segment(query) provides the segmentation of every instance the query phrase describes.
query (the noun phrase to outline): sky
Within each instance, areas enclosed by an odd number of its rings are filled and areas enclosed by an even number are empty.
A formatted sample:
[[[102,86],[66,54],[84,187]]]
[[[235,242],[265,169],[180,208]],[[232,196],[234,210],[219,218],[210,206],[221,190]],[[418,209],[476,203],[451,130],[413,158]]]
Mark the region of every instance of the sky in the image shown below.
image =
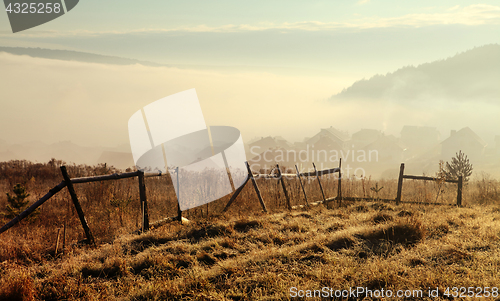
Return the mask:
[[[0,138],[12,143],[39,140],[49,143],[66,140],[82,145],[116,146],[128,143],[127,121],[134,112],[157,99],[191,88],[196,89],[208,125],[230,125],[240,129],[244,140],[270,135],[280,135],[293,142],[316,134],[319,128],[333,126],[353,133],[362,128],[375,128],[397,136],[404,124],[436,126],[446,136],[452,128],[470,126],[491,143],[497,123],[493,122],[500,111],[495,104],[476,106],[469,104],[452,104],[434,102],[414,108],[376,103],[363,105],[327,102],[330,97],[361,79],[391,72],[408,65],[417,65],[447,58],[464,51],[487,44],[500,43],[500,3],[496,1],[380,1],[375,0],[343,1],[110,1],[84,0],[67,14],[40,26],[13,34],[5,12],[0,12],[0,46],[32,47],[73,50],[130,58],[167,64],[161,67],[103,65],[22,57],[0,53]],[[489,121],[487,132],[480,127]]]

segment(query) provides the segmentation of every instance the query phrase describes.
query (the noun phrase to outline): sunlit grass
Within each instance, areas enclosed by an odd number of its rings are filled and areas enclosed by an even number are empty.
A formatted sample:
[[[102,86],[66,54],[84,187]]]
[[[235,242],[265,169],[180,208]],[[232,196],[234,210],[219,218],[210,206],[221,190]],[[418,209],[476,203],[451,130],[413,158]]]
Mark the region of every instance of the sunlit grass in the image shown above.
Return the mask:
[[[38,220],[32,223],[23,223],[0,235],[0,299],[15,300],[81,299],[94,300],[111,299],[150,300],[245,300],[290,299],[290,287],[313,290],[323,288],[344,289],[361,286],[373,289],[418,289],[439,288],[441,298],[445,287],[495,287],[500,283],[500,201],[496,193],[500,187],[495,180],[472,181],[465,186],[464,207],[406,204],[397,205],[393,202],[371,201],[344,201],[340,207],[334,202],[328,209],[322,205],[302,210],[287,211],[282,188],[273,180],[257,180],[270,214],[263,213],[252,186],[246,186],[227,214],[220,214],[230,196],[184,213],[192,222],[183,225],[173,222],[141,235],[130,234],[140,226],[137,183],[135,179],[117,181],[77,185],[77,193],[98,243],[98,248],[76,245],[84,236],[71,205],[68,219],[68,194],[62,192],[43,206]],[[146,182],[152,220],[176,215],[175,194],[166,178],[147,178]],[[371,197],[368,187],[385,186],[379,193],[379,198],[394,198],[396,181],[383,181],[344,179],[343,193],[348,196]],[[54,180],[35,179],[25,184],[32,195],[41,195],[53,185]],[[291,179],[286,182],[293,205],[305,203],[300,186]],[[68,233],[64,253],[55,253],[58,228],[62,228],[66,220]],[[406,181],[404,200],[419,200],[419,184]],[[310,200],[322,200],[316,180],[306,183],[306,191]],[[336,196],[336,178],[323,181],[328,196]],[[133,198],[132,202],[120,210],[109,201],[113,199]],[[5,205],[5,197],[0,195],[0,209]],[[4,179],[0,186],[7,190],[9,185]],[[436,198],[431,196],[428,201],[433,204]],[[450,196],[449,204],[453,203],[454,197]]]

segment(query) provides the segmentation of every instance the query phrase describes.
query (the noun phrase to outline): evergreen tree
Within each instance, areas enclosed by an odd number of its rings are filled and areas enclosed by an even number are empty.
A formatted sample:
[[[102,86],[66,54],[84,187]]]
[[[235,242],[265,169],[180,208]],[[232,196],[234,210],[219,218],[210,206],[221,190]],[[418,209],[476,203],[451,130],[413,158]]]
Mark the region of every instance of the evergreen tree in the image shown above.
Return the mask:
[[[460,175],[464,179],[462,180],[467,181],[472,173],[473,167],[466,155],[460,151],[459,151],[453,159],[452,157],[451,163],[446,162],[445,171],[444,171],[447,178],[457,180]]]
[[[14,195],[9,194],[11,193],[6,193],[8,203],[6,207],[5,213],[3,213],[4,216],[11,219],[17,216],[26,209],[29,202],[28,197],[30,194],[26,193],[26,188],[20,184],[16,184],[13,189]],[[33,212],[31,219],[32,219],[36,216],[38,212]]]

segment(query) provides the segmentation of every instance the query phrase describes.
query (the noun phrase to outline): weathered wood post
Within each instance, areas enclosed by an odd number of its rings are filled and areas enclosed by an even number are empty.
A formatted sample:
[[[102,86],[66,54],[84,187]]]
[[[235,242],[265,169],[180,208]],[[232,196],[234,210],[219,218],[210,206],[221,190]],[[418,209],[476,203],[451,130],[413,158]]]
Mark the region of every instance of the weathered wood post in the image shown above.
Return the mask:
[[[62,251],[64,255],[66,248],[65,250],[66,246],[66,221],[64,222],[63,235],[63,240]]]
[[[323,201],[326,202],[326,199],[323,189],[320,179],[320,178],[315,165],[314,162],[312,164],[314,168],[315,172],[319,185],[323,198]]]
[[[59,249],[59,245],[60,233],[61,228],[58,228],[57,231],[57,236],[55,250],[54,256],[58,256],[57,255]]]
[[[177,185],[177,193],[178,207],[177,209],[178,213],[177,217],[178,221],[182,224],[182,212],[180,208],[180,194],[179,171],[179,167],[176,167]]]
[[[399,176],[398,183],[396,201],[396,205],[399,205],[401,201],[402,190],[404,171],[404,167],[405,167],[404,163],[401,163]]]
[[[86,236],[88,244],[96,245],[93,236],[85,218],[84,213],[80,204],[77,197],[74,187],[68,174],[66,168],[66,166],[61,166],[60,168],[65,182],[76,210],[80,220]]]
[[[225,207],[222,212],[225,213],[243,189],[247,183],[250,179],[250,175],[249,177],[248,175],[244,183],[234,192],[229,201]]]
[[[284,179],[282,175],[282,173],[280,169],[279,164],[277,164],[277,167],[279,175],[279,180],[277,181],[281,181],[282,186],[285,196],[287,202],[287,206],[288,210],[292,210],[292,208],[291,204],[290,199],[287,192]]]
[[[251,178],[253,185],[258,197],[260,203],[263,209],[263,211],[267,213],[268,211],[261,195],[260,191],[258,187],[255,179],[251,170],[248,162],[246,162],[246,165],[248,173]]]
[[[149,218],[147,201],[147,197],[145,184],[144,171],[142,170],[138,170],[138,174],[139,190],[141,204],[142,212],[142,231],[144,232],[149,230]]]
[[[342,184],[341,186],[342,179],[341,181],[342,177],[341,166],[342,160],[340,157],[339,161],[339,165],[338,185],[337,198],[339,202],[339,207],[342,203]]]
[[[462,205],[462,195],[463,181],[463,177],[461,176],[459,176],[457,186],[458,186],[457,191],[457,206],[461,207]]]
[[[305,189],[301,180],[299,171],[297,165],[295,165],[295,168],[297,173],[297,177],[301,186],[302,190],[303,191],[306,203],[306,204],[309,208],[310,205],[309,204],[305,190]]]

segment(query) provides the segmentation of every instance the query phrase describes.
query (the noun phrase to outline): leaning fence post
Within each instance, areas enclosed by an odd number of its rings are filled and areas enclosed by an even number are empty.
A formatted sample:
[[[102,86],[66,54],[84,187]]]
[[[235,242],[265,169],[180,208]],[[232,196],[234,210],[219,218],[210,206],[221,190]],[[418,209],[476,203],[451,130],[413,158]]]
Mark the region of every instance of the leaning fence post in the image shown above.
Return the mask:
[[[322,193],[324,202],[326,202],[326,198],[324,193],[320,179],[320,178],[315,165],[314,162],[312,164],[314,168],[317,178],[321,192]]]
[[[301,180],[299,171],[297,165],[295,165],[296,170],[297,174],[297,177],[301,186],[302,190],[303,191],[306,203],[306,204],[309,208],[309,204],[305,190],[305,189]]]
[[[147,201],[147,197],[145,184],[144,171],[142,170],[138,170],[138,171],[139,193],[140,197],[142,212],[142,218],[143,222],[142,229],[143,232],[149,230],[149,218]]]
[[[341,180],[342,176],[341,169],[341,164],[342,160],[340,157],[339,162],[339,166],[338,184],[337,198],[339,202],[339,207],[342,203],[342,189]]]
[[[85,218],[84,213],[81,206],[79,202],[75,191],[73,185],[69,176],[66,169],[66,166],[61,166],[60,168],[65,182],[76,210],[78,214],[80,220],[89,244],[91,244],[95,245],[95,242],[93,236]]]
[[[247,177],[243,184],[234,192],[229,201],[226,205],[222,212],[225,213],[243,189],[247,183],[250,179],[250,178],[248,175]]]
[[[256,192],[260,203],[263,209],[263,211],[267,213],[268,211],[266,207],[255,179],[249,165],[248,161],[245,161],[246,165],[249,176],[251,179]]]
[[[397,194],[396,201],[396,205],[399,205],[401,201],[402,190],[404,171],[404,167],[405,167],[404,163],[401,163],[399,177],[398,181]]]
[[[282,175],[282,173],[280,169],[279,164],[277,164],[277,167],[279,175],[279,180],[277,181],[281,181],[282,186],[285,196],[287,203],[288,210],[292,210],[292,209],[289,196],[288,195],[285,184],[284,179]]]
[[[457,187],[458,185],[457,194],[457,206],[461,207],[462,205],[462,195],[463,181],[463,177],[461,176],[459,176],[458,181]]]

